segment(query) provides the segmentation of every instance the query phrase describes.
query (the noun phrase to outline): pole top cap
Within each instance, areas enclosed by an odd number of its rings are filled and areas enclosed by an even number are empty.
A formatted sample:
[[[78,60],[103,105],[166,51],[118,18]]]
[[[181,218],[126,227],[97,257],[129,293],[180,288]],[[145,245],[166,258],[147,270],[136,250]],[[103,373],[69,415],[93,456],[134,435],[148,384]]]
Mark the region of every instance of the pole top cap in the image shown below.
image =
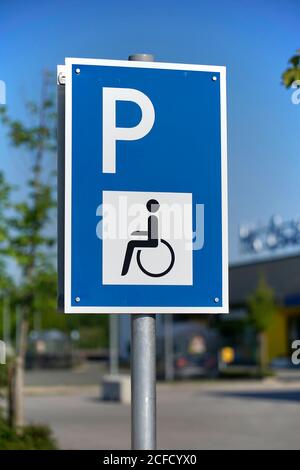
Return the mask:
[[[139,53],[137,54],[135,54],[129,55],[128,60],[131,61],[146,61],[151,62],[155,60],[153,54]]]

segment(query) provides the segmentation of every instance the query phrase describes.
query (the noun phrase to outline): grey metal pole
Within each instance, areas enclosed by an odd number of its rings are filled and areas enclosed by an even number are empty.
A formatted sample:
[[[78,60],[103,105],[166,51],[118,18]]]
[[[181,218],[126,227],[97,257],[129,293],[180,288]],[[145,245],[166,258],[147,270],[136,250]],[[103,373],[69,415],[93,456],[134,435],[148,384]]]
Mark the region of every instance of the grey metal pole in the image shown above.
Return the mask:
[[[174,341],[173,318],[173,314],[167,314],[163,316],[165,321],[164,323],[165,331],[165,379],[170,381],[174,380]]]
[[[145,314],[135,315],[131,316],[131,406],[132,426],[131,432],[132,440],[132,450],[156,450],[156,343],[156,315]]]
[[[110,370],[110,374],[113,375],[117,375],[119,372],[119,350],[118,346],[119,341],[118,322],[118,315],[114,314],[109,316],[109,329],[110,337],[109,354]]]
[[[156,450],[156,314],[135,314],[131,316],[131,415],[132,425],[131,432],[132,450]],[[154,61],[154,56],[149,54],[136,54],[128,56],[130,61]]]
[[[11,328],[10,315],[10,310],[9,299],[5,297],[3,304],[3,339],[7,347],[10,345],[11,339],[10,332]]]

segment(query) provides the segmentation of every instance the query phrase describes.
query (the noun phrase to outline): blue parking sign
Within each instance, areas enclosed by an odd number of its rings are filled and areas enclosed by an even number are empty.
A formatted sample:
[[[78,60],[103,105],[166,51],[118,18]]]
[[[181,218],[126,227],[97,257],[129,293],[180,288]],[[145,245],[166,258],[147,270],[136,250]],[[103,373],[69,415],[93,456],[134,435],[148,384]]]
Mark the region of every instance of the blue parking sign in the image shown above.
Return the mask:
[[[60,228],[60,306],[65,313],[228,313],[227,189],[226,94],[226,71],[224,67],[165,63],[80,59],[66,59],[66,64],[58,69],[65,75],[65,104],[60,106],[65,131],[63,132],[64,148],[60,150],[60,196],[59,206],[62,213]]]

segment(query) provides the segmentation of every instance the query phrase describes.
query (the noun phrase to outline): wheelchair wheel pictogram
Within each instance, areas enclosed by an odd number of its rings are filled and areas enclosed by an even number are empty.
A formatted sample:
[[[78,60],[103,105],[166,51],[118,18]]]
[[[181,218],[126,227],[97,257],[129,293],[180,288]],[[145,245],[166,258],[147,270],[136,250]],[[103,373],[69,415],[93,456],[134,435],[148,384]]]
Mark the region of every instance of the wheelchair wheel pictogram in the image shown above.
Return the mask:
[[[171,259],[170,258],[170,263],[167,269],[159,273],[155,273],[151,272],[144,268],[144,267],[141,260],[141,254],[142,250],[141,249],[137,251],[137,263],[142,272],[148,276],[153,277],[160,277],[164,276],[170,272],[173,267],[175,260],[175,256],[174,251],[170,244],[166,241],[162,239],[161,238],[160,242],[165,245],[168,249],[169,250]]]

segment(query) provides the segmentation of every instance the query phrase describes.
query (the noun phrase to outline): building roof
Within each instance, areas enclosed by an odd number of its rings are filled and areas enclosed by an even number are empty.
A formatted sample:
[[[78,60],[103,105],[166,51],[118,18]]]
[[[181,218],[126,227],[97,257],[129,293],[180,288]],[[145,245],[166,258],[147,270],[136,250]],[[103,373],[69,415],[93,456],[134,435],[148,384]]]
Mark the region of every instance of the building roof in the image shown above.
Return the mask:
[[[296,305],[300,305],[300,255],[290,256],[242,264],[231,265],[229,272],[229,297],[231,305],[244,304],[249,295],[255,291],[259,280],[260,274],[264,276],[269,286],[273,289],[277,299],[285,304]]]

